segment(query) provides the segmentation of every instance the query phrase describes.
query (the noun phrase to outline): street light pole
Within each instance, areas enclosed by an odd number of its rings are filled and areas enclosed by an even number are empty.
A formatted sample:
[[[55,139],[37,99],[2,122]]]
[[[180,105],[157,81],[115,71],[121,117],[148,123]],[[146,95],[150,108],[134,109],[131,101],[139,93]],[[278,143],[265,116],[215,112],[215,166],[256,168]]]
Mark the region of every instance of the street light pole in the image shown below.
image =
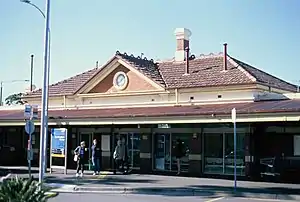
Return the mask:
[[[0,85],[0,106],[3,106],[2,102],[3,98],[3,83],[1,80]]]
[[[45,14],[39,7],[34,4],[29,0],[20,0],[20,1],[29,5],[32,6],[38,10],[45,20],[45,40],[47,40],[48,44],[45,41],[44,63],[43,78],[42,99],[42,112],[41,119],[40,152],[40,167],[39,165],[40,170],[39,180],[41,183],[43,179],[43,175],[47,168],[47,162],[46,164],[47,154],[47,150],[48,128],[48,106],[49,90],[49,86],[50,64],[50,45],[51,33],[49,24],[50,10],[50,0],[46,1],[46,16]],[[47,55],[47,51],[48,49],[48,53]],[[40,171],[43,170],[43,172]]]
[[[49,33],[50,27],[49,29],[50,19],[50,0],[46,0],[46,12],[45,19],[44,50],[44,60],[43,77],[42,98],[42,106],[41,111],[42,109],[41,120],[40,143],[40,151],[39,172],[39,183],[43,183],[45,167],[44,169],[44,160],[45,162],[44,155],[45,138],[48,131],[47,127],[48,125],[47,121],[48,111],[47,103],[48,95],[48,71],[49,73],[47,62],[48,64],[48,53]]]
[[[34,60],[33,62],[34,56],[35,55],[31,55],[31,63],[30,78],[30,92],[32,92],[33,88],[33,64]]]

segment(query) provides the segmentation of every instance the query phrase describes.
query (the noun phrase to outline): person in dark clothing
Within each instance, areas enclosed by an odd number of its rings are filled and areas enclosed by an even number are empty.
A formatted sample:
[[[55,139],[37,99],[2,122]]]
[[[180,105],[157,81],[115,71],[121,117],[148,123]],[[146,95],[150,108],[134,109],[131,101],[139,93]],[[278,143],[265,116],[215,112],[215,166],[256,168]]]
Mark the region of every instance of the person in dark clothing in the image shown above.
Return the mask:
[[[77,155],[77,168],[76,177],[80,176],[79,175],[79,171],[81,170],[81,177],[83,177],[84,170],[84,166],[86,163],[86,158],[87,148],[85,147],[85,143],[83,140],[78,147],[74,150],[74,154]]]
[[[181,171],[181,159],[184,155],[185,157],[184,144],[182,140],[178,138],[176,142],[175,148],[174,149],[174,153],[176,158],[177,164],[177,168],[178,170],[177,175],[179,175]]]
[[[100,164],[101,152],[100,148],[97,143],[97,141],[95,138],[93,141],[93,144],[91,148],[92,152],[92,162],[94,170],[93,176],[94,175],[100,174]]]

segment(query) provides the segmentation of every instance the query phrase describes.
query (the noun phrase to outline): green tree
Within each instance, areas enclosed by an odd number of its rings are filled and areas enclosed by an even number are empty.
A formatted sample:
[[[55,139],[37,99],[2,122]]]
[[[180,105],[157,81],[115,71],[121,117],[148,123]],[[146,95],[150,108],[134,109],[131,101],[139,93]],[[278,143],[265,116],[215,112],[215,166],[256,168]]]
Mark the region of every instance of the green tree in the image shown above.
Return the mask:
[[[8,105],[22,105],[26,103],[22,100],[22,96],[25,94],[21,93],[18,93],[10,95],[5,99],[5,103]]]
[[[15,178],[5,180],[5,181],[1,182],[0,187],[0,202],[47,202],[50,197],[45,193],[50,189],[46,188],[39,189],[39,184],[31,178],[32,179],[23,179],[16,176]]]

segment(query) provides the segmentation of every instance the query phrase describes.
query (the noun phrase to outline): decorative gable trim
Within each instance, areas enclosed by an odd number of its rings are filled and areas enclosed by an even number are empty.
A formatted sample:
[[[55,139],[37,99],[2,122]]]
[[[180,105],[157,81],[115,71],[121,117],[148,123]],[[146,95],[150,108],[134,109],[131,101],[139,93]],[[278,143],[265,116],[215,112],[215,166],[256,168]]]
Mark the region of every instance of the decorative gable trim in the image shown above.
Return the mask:
[[[113,57],[109,62],[105,64],[93,78],[86,82],[84,86],[78,91],[77,90],[76,94],[86,94],[90,91],[95,87],[110,74],[117,68],[121,65],[133,72],[144,80],[152,85],[160,91],[164,91],[165,90],[163,87],[152,80],[126,62],[125,62],[117,57]]]
[[[151,79],[146,76],[139,71],[138,70],[127,63],[120,59],[119,58],[118,62],[128,69],[136,74],[142,78],[147,82],[149,83],[156,88],[160,90],[165,90],[165,88],[164,88],[160,85],[155,82]]]
[[[97,85],[113,71],[120,65],[117,58],[113,58],[113,60],[109,61],[111,62],[104,65],[100,70],[91,80],[86,82],[86,84],[76,93],[79,94],[84,94],[89,92],[90,91]]]

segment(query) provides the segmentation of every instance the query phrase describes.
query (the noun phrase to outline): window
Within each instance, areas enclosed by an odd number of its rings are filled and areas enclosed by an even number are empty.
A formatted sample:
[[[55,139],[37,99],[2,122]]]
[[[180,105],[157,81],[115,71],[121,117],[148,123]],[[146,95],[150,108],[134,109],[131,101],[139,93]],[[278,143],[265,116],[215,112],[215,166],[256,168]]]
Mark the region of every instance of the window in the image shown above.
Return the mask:
[[[204,144],[204,173],[221,174],[225,174],[234,175],[234,137],[233,133],[206,133],[203,138]],[[237,133],[237,175],[244,175],[245,165],[244,161],[245,157],[244,150],[244,144],[245,134],[241,133]]]
[[[179,133],[172,133],[174,134],[166,133],[157,133],[155,136],[155,143],[154,141],[155,149],[155,160],[154,158],[155,169],[160,170],[177,171],[177,167],[176,158],[174,154],[174,149],[176,142],[177,139],[180,139],[184,144],[184,149],[186,154],[181,160],[181,170],[184,171],[188,171],[189,161],[188,157],[190,140],[192,136],[192,133],[185,134]]]

